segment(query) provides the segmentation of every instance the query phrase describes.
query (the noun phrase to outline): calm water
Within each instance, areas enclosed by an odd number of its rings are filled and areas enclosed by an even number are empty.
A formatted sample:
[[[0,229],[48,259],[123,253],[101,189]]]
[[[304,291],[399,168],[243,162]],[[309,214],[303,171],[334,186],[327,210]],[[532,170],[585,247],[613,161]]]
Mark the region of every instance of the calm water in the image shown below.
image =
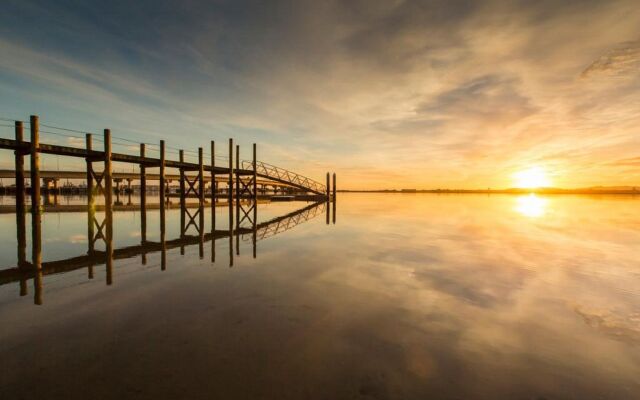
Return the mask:
[[[105,285],[105,265],[95,265],[93,280],[85,267],[42,277],[42,305],[34,305],[34,280],[26,281],[28,293],[20,297],[20,281],[5,279],[0,287],[0,399],[173,398],[214,399],[639,399],[640,391],[640,197],[532,196],[345,194],[338,197],[336,224],[327,225],[324,204],[280,221],[287,229],[266,225],[257,231],[254,260],[252,234],[242,234],[232,269],[229,265],[231,238],[215,240],[216,262],[211,263],[212,242],[204,242],[202,259],[198,244],[167,249],[165,270],[161,270],[161,252],[149,252],[145,266],[139,256],[114,260],[112,285]],[[44,214],[42,242],[44,263],[87,254],[86,213]],[[135,247],[140,243],[140,214],[132,212],[115,212],[114,248]],[[0,215],[0,266],[6,270],[16,266],[16,215]],[[309,205],[302,202],[259,206],[259,223]],[[167,211],[167,242],[179,237],[179,210]],[[147,241],[159,241],[158,211],[148,211]],[[216,228],[227,229],[227,208],[218,209]],[[210,232],[210,214],[205,214],[205,232]]]

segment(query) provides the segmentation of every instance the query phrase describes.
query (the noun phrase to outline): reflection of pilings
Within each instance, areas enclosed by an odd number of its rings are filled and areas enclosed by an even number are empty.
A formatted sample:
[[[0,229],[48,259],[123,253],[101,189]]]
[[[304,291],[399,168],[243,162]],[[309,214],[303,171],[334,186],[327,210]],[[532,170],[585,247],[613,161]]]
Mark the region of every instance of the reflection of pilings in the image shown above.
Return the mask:
[[[160,234],[161,256],[161,269],[162,271],[166,270],[166,248],[167,250],[165,237],[166,233],[165,218],[165,214],[161,214],[161,230]]]
[[[109,129],[104,129],[104,169],[103,176],[104,186],[106,230],[105,246],[106,248],[106,271],[107,275],[106,279],[107,285],[112,285],[113,255],[113,225],[112,202],[113,191],[112,182],[111,140],[111,134]]]
[[[233,223],[233,206],[231,202],[229,202],[228,205],[229,211],[228,209],[229,217],[228,231],[229,243],[229,266],[232,267],[233,265],[234,250],[233,249],[233,238],[234,234]]]
[[[198,231],[199,239],[199,255],[200,259],[204,259],[204,206],[200,206],[199,211],[199,227]]]
[[[324,203],[313,203],[301,209],[296,210],[288,214],[276,217],[268,221],[257,224],[258,236],[259,240],[284,232],[299,224],[308,220],[312,217],[309,213]],[[165,241],[165,233],[161,231],[161,242],[147,242],[143,245],[137,245],[114,249],[113,259],[129,259],[143,253],[158,252],[179,247],[184,244],[189,246],[194,245],[200,240],[197,236],[193,236]],[[61,260],[41,263],[42,274],[45,275],[71,271],[84,268],[89,264],[107,263],[105,252],[96,250],[94,256],[85,255]],[[27,262],[24,269],[16,268],[0,270],[0,285],[18,281],[22,279],[29,279],[36,276],[34,266]],[[229,230],[217,230],[207,234],[203,237],[205,242],[210,240],[214,241],[232,237]],[[238,232],[232,234],[253,235],[252,229],[243,228]],[[166,262],[164,254],[162,263]],[[232,250],[229,255],[233,258]]]

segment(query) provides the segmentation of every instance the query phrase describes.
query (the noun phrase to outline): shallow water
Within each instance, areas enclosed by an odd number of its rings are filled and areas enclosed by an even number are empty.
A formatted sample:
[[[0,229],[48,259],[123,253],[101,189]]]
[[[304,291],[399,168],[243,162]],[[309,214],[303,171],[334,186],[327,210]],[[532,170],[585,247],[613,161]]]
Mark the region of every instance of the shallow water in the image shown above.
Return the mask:
[[[236,243],[226,238],[215,240],[216,262],[211,262],[212,242],[205,242],[201,259],[198,244],[166,250],[166,269],[161,269],[161,252],[149,252],[144,266],[140,256],[114,260],[111,285],[106,285],[105,265],[95,265],[93,280],[85,268],[42,276],[42,305],[34,305],[34,279],[26,281],[28,293],[21,297],[19,281],[0,285],[0,399],[8,398],[167,398],[470,399],[637,399],[640,392],[640,271],[637,254],[640,249],[640,198],[625,196],[517,196],[389,194],[343,194],[338,197],[336,223],[327,224],[324,207],[287,219],[288,229],[265,228],[257,234],[255,260],[251,233],[240,238],[240,254],[229,268],[230,247]],[[87,254],[86,213],[50,213],[43,216],[43,259],[44,263]],[[114,247],[136,246],[140,241],[140,215],[136,212],[115,212]],[[15,214],[0,214],[0,270],[16,266]],[[261,223],[308,205],[300,202],[259,206],[258,218]],[[167,241],[179,237],[179,210],[167,211]],[[148,211],[147,241],[159,241],[158,211]],[[215,218],[221,229],[227,229],[227,208],[220,208]],[[205,214],[205,232],[210,231],[210,214]]]

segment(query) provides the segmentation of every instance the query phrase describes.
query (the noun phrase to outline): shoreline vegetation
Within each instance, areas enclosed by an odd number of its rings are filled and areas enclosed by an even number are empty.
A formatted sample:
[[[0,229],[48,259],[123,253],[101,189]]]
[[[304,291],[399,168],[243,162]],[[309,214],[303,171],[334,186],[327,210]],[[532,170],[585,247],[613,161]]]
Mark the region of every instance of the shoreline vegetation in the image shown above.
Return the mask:
[[[364,190],[337,190],[337,192],[346,193],[379,193],[402,194],[419,194],[423,193],[440,194],[515,194],[519,195],[526,194],[542,194],[555,195],[564,194],[573,195],[577,194],[598,195],[640,195],[640,187],[594,187],[590,188],[565,189],[557,188],[532,188],[484,189],[386,189]]]

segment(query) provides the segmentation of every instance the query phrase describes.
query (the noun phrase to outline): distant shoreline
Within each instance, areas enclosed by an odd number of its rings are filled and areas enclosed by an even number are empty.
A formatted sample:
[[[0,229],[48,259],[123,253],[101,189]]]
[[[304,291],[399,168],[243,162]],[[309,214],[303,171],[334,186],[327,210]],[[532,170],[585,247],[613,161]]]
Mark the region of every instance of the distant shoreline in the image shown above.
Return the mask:
[[[491,194],[511,194],[520,195],[524,194],[559,195],[640,195],[640,191],[631,189],[583,189],[565,189],[549,188],[547,189],[498,189],[494,190],[490,189],[444,189],[408,190],[407,189],[401,190],[337,190],[337,192],[344,193],[375,193],[398,194]]]

